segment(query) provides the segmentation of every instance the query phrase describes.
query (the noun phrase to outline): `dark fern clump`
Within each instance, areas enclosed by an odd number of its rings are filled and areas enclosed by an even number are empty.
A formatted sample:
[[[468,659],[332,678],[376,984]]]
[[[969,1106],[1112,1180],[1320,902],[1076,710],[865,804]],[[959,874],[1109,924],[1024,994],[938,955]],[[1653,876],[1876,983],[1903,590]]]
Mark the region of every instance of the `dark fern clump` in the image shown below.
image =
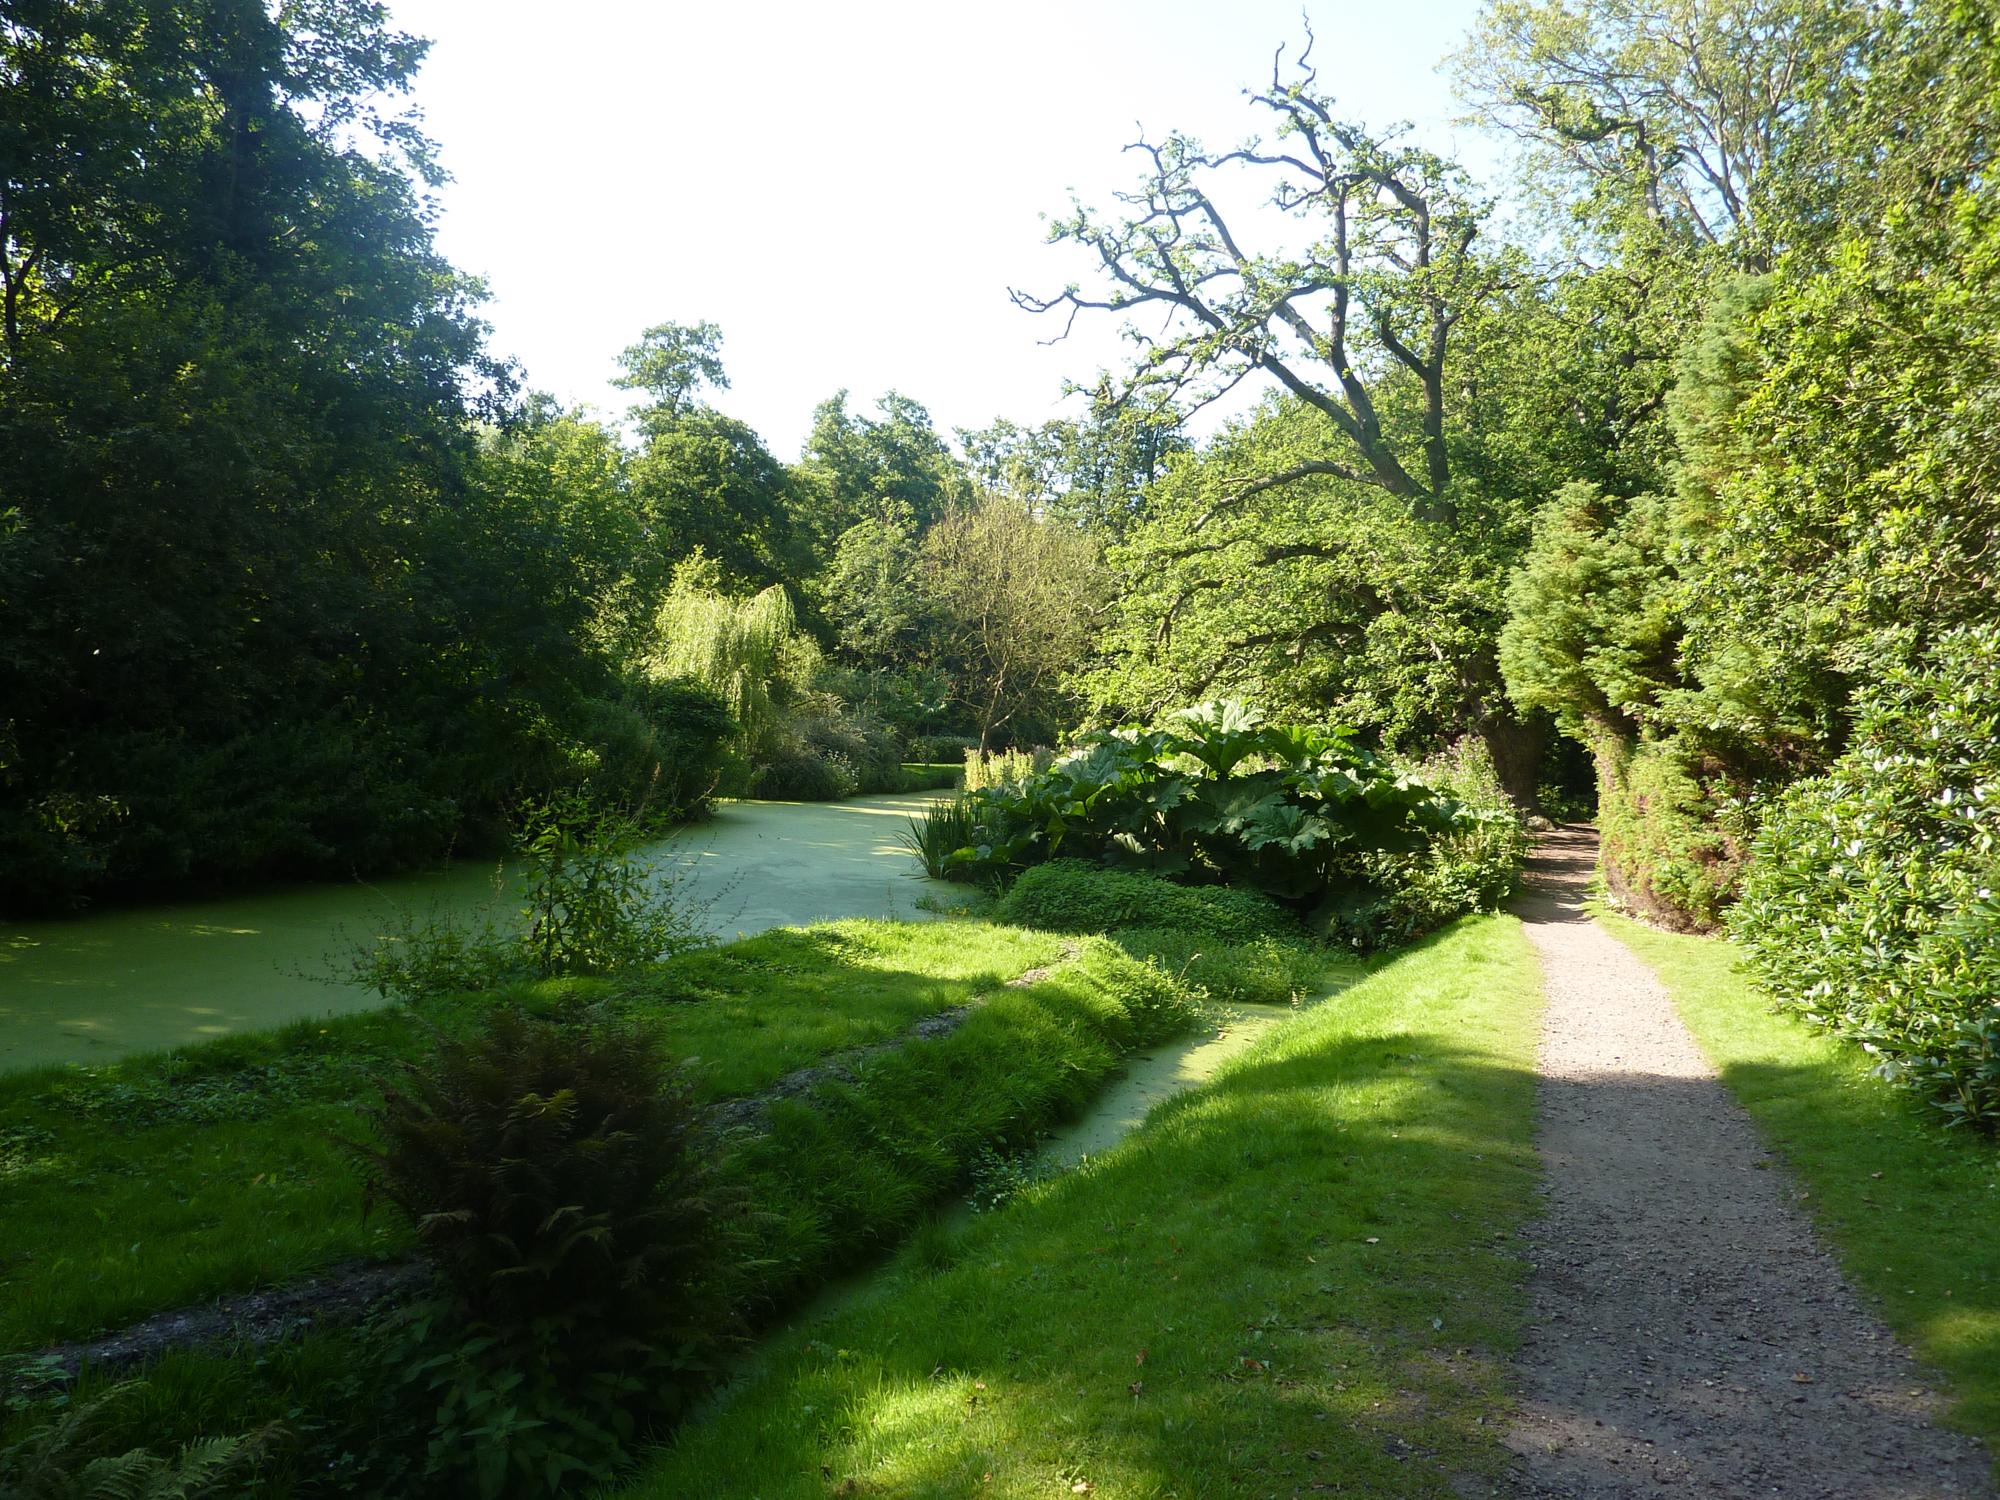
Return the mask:
[[[370,1114],[379,1139],[363,1147],[371,1201],[387,1201],[406,1219],[444,1284],[441,1303],[407,1324],[405,1377],[440,1416],[427,1459],[427,1477],[490,1495],[552,1492],[609,1476],[634,1436],[683,1400],[707,1366],[728,1322],[723,1245],[734,1205],[710,1175],[701,1109],[651,1033],[589,1013],[555,1020],[505,1008],[472,1038],[442,1038],[433,1057],[410,1067]]]
[[[168,1457],[142,1447],[107,1452],[106,1422],[113,1406],[134,1386],[129,1383],[110,1387],[88,1402],[64,1408],[18,1443],[0,1449],[0,1494],[15,1500],[74,1500],[78,1497],[104,1497],[108,1500],[185,1500],[216,1494],[224,1481],[242,1478],[255,1466],[276,1429],[267,1429],[246,1437],[232,1436],[193,1440]]]

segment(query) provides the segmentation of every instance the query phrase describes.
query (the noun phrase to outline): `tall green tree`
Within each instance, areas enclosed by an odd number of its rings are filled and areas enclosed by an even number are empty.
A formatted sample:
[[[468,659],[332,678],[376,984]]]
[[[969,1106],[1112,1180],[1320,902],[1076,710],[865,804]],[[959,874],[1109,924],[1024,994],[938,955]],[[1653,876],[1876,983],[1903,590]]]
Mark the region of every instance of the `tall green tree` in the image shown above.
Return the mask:
[[[847,392],[841,391],[819,405],[795,475],[802,489],[801,503],[823,558],[830,556],[835,540],[850,527],[864,520],[898,519],[921,530],[941,518],[950,506],[969,498],[970,491],[962,467],[921,404],[892,390],[878,401],[874,417],[850,412]]]

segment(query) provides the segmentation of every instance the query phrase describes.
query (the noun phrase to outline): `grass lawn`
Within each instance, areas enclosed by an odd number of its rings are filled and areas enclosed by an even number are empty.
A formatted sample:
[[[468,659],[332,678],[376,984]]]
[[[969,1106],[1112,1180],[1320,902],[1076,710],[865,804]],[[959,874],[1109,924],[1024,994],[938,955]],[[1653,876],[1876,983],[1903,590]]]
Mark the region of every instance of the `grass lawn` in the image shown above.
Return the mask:
[[[470,1025],[496,996],[441,1001],[418,1014],[399,1006],[90,1068],[42,1070],[0,1078],[0,1355],[79,1337],[220,1294],[275,1284],[343,1258],[399,1251],[402,1234],[386,1214],[362,1220],[358,1179],[337,1137],[356,1130],[354,1109],[396,1059],[418,1054],[427,1042],[426,1022],[450,1029]],[[674,1053],[689,1060],[699,1094],[709,1100],[758,1091],[791,1070],[837,1050],[894,1036],[920,1017],[964,1003],[1059,955],[1061,938],[982,923],[914,924],[858,921],[768,934],[678,958],[626,986],[551,984],[508,992],[526,1004],[549,1004],[578,989],[658,1020]]]
[[[1123,1145],[959,1228],[940,1223],[918,1233],[890,1270],[833,1315],[777,1338],[728,1399],[659,1454],[624,1496],[1153,1496],[1290,1495],[1319,1488],[1355,1496],[1453,1496],[1452,1476],[1492,1476],[1505,1462],[1492,1417],[1505,1406],[1503,1359],[1518,1337],[1525,1273],[1512,1236],[1531,1206],[1539,968],[1514,918],[1467,918],[1274,1031],[1209,1084],[1166,1103]]]
[[[1936,1113],[1872,1073],[1868,1054],[1772,1009],[1748,978],[1734,971],[1734,948],[1725,941],[1664,933],[1625,918],[1606,915],[1604,924],[1658,972],[1697,1039],[1732,1091],[1798,1173],[1808,1209],[1837,1251],[1849,1278],[1870,1294],[1891,1327],[1947,1380],[1955,1421],[2000,1451],[2000,1152],[1992,1141],[1943,1129]]]

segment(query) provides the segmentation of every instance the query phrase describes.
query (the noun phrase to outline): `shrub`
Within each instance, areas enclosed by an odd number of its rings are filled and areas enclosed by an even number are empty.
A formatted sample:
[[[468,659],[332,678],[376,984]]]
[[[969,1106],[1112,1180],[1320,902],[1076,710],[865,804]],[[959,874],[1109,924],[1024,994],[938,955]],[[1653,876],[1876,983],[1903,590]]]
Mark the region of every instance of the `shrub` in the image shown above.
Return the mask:
[[[1135,927],[1118,932],[1113,939],[1127,952],[1152,963],[1221,1004],[1290,1004],[1319,990],[1327,968],[1322,953],[1302,941],[1267,937],[1230,942],[1172,927]]]
[[[851,768],[830,760],[802,745],[787,744],[778,746],[753,772],[747,788],[751,796],[779,800],[814,801],[838,800],[855,793],[856,785]]]
[[[447,1291],[437,1315],[411,1321],[406,1380],[425,1389],[440,1414],[428,1461],[433,1480],[472,1482],[482,1494],[559,1491],[571,1477],[602,1477],[640,1420],[673,1408],[704,1370],[728,1319],[721,1246],[733,1206],[711,1179],[702,1112],[651,1033],[586,1013],[561,1020],[508,1008],[470,1038],[441,1037],[433,1057],[407,1067],[370,1115],[378,1140],[360,1146],[371,1200],[387,1201],[405,1218]]]
[[[664,820],[678,820],[703,812],[723,779],[729,748],[738,727],[723,696],[693,678],[642,679],[628,687],[627,705],[648,727],[649,737],[645,745],[644,777],[640,792],[650,795],[652,807]],[[608,805],[626,805],[627,798],[598,796],[597,800]]]
[[[1381,852],[1363,856],[1373,880],[1347,898],[1327,903],[1318,915],[1321,935],[1345,946],[1365,950],[1409,941],[1466,912],[1494,910],[1516,890],[1529,843],[1523,816],[1501,786],[1486,747],[1470,737],[1423,761],[1414,771],[1425,783],[1444,790],[1461,810],[1451,827],[1432,836],[1422,847],[1409,853]]]
[[[1946,633],[1920,668],[1892,670],[1857,693],[1857,720],[1850,747],[1825,775],[1792,784],[1767,808],[1729,929],[1747,951],[1752,970],[1782,1006],[1859,1041],[1881,1059],[1881,1072],[1921,1091],[1953,1124],[2000,1127],[2000,760],[2000,628],[1985,626]]]
[[[626,819],[603,813],[574,793],[525,808],[517,831],[517,850],[525,881],[525,902],[518,924],[507,925],[490,918],[434,915],[422,921],[405,913],[391,931],[360,950],[348,964],[349,977],[387,997],[410,1001],[491,988],[512,978],[615,974],[642,967],[707,942],[695,908],[683,897],[681,873],[668,862],[642,862],[623,851],[638,830]]]
[[[1729,794],[1717,768],[1689,764],[1688,753],[1675,743],[1649,740],[1627,742],[1605,734],[1598,745],[1600,858],[1605,883],[1616,900],[1673,931],[1715,931],[1736,894],[1744,865],[1746,813]]]
[[[999,920],[1059,932],[1104,933],[1139,927],[1167,927],[1192,935],[1238,942],[1299,931],[1297,923],[1269,898],[1254,892],[1218,886],[1186,886],[1143,874],[1112,870],[1078,860],[1058,860],[1029,869],[1017,878],[995,913]]]
[[[792,727],[803,747],[827,760],[845,764],[857,792],[892,791],[899,789],[902,781],[900,751],[892,732],[871,717],[846,710],[837,699],[827,698],[818,703],[816,712],[795,719]]]
[[[901,765],[901,790],[908,792],[930,790],[957,790],[962,786],[963,767],[956,763],[938,763],[906,762]]]
[[[977,737],[951,734],[920,734],[910,739],[905,746],[905,756],[911,761],[929,764],[950,764],[956,766],[962,763],[967,752],[978,750],[979,744]]]

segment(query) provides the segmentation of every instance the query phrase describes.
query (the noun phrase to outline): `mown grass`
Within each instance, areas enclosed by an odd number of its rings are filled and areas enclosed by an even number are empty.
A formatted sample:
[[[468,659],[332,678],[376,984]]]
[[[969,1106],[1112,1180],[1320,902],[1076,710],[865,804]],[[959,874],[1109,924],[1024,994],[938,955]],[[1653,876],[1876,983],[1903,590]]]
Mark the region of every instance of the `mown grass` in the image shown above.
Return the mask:
[[[655,1018],[706,1101],[754,1092],[828,1053],[892,1037],[923,1016],[962,1004],[1059,955],[1059,938],[979,923],[917,924],[850,922],[775,932],[676,959],[627,985],[561,982],[435,1003],[418,1014],[399,1006],[86,1069],[51,1069],[0,1078],[0,1354],[86,1336],[164,1309],[285,1281],[346,1257],[390,1254],[404,1247],[403,1232],[383,1215],[363,1220],[357,1174],[341,1139],[357,1130],[355,1111],[398,1060],[420,1054],[433,1028],[464,1029],[495,1002],[550,1006],[581,995]]]
[[[1331,1491],[1360,1496],[1454,1495],[1453,1476],[1493,1476],[1505,1461],[1490,1418],[1504,1404],[1502,1356],[1515,1345],[1526,1269],[1511,1247],[1537,1172],[1531,1144],[1540,970],[1512,917],[1467,918],[1279,1028],[1209,1084],[1165,1104],[1124,1145],[964,1226],[921,1231],[889,1271],[843,1310],[781,1338],[716,1412],[683,1430],[624,1496],[1024,1495],[1197,1496]]]
[[[1132,958],[1104,939],[1088,939],[1033,984],[995,988],[955,1029],[864,1056],[795,1097],[774,1101],[760,1124],[718,1140],[718,1172],[751,1206],[724,1293],[749,1330],[826,1278],[897,1241],[966,1173],[980,1153],[1023,1145],[1094,1096],[1130,1049],[1184,1031],[1198,1015],[1188,993],[1162,971]],[[255,1354],[224,1349],[177,1350],[114,1393],[97,1439],[110,1452],[141,1444],[161,1450],[192,1439],[283,1423],[288,1435],[275,1445],[258,1494],[343,1494],[372,1446],[408,1444],[428,1426],[430,1413],[384,1410],[365,1333],[336,1329]],[[1021,938],[1028,954],[1044,952],[1040,935],[961,927],[957,966],[968,970],[981,939]],[[0,1441],[16,1438],[50,1413],[42,1407],[19,1413]],[[916,929],[906,959],[950,934],[941,926]],[[113,1387],[94,1374],[82,1380],[72,1399],[87,1402]]]
[[[1917,1099],[1872,1074],[1870,1057],[1860,1049],[1776,1010],[1737,968],[1734,949],[1727,941],[1669,934],[1608,913],[1600,920],[1658,973],[1699,1043],[1731,1090],[1801,1179],[1807,1209],[1836,1250],[1848,1277],[1870,1295],[1895,1332],[1947,1379],[1955,1422],[2000,1452],[2000,1151],[1992,1140],[1950,1132]]]

